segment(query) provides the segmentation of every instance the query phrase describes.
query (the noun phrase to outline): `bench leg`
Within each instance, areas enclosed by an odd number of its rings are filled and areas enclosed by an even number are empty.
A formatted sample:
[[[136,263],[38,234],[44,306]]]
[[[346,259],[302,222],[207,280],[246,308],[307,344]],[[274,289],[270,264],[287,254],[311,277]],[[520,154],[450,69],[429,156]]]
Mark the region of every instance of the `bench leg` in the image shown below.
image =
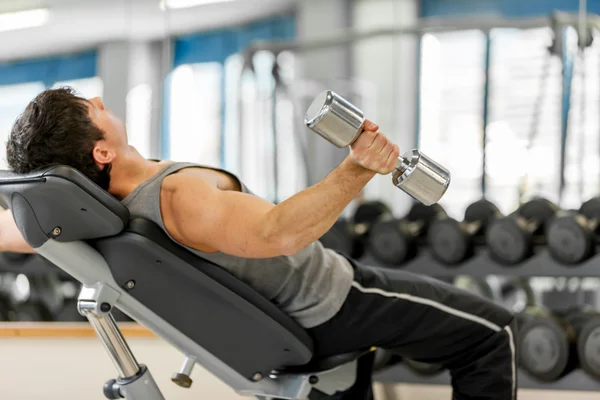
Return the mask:
[[[138,364],[127,343],[110,312],[118,295],[110,288],[104,285],[100,285],[96,287],[84,287],[79,295],[78,304],[78,311],[88,319],[104,346],[119,374],[119,379],[108,381],[104,386],[105,397],[112,399],[125,398],[131,400],[164,400],[164,399],[149,370],[143,365]]]

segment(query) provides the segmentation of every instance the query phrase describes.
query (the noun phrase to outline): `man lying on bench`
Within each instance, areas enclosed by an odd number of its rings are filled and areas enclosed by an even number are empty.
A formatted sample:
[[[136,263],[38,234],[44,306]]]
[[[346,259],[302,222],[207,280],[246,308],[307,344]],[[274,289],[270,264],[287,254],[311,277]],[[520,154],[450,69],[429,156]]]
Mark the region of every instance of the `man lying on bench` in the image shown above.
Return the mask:
[[[443,365],[451,371],[454,399],[477,399],[514,400],[516,396],[515,321],[513,315],[500,306],[436,280],[396,270],[374,270],[323,247],[318,239],[329,230],[349,203],[377,173],[387,174],[393,171],[399,152],[371,121],[366,123],[366,131],[353,143],[348,157],[322,181],[275,205],[253,195],[239,179],[230,173],[205,166],[167,161],[156,162],[145,159],[129,144],[124,124],[107,109],[99,98],[88,100],[79,97],[69,88],[44,91],[30,103],[14,125],[7,143],[7,161],[14,172],[24,174],[53,165],[66,165],[76,169],[122,202],[130,211],[132,217],[142,217],[157,223],[168,236],[195,254],[219,265],[250,286],[298,322],[314,340],[316,357],[347,353],[376,346],[415,360]],[[0,214],[0,251],[34,252],[21,235],[9,210]],[[351,389],[337,398],[360,399],[370,396],[370,368],[360,368],[362,375]]]

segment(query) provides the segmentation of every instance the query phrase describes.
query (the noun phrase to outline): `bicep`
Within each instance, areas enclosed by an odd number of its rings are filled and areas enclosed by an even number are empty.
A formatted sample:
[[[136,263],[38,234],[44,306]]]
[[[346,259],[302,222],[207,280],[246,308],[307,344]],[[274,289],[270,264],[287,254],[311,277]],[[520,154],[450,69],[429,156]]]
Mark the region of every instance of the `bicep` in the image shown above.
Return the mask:
[[[230,255],[249,258],[267,258],[281,255],[279,242],[267,234],[264,224],[267,219],[267,215],[274,205],[260,198],[247,194],[235,191],[222,191],[214,187],[196,181],[183,183],[186,178],[182,178],[175,192],[168,197],[166,211],[170,214],[171,226],[178,240],[186,246],[198,249],[209,247]]]

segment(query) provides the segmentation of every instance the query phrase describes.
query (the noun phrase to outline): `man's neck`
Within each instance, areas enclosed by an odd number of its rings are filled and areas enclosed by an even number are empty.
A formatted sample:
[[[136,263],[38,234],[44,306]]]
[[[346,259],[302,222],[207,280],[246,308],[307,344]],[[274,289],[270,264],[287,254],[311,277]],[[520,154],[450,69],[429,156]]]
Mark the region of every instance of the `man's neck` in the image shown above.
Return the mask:
[[[112,195],[121,200],[131,193],[134,189],[154,175],[165,166],[165,162],[158,163],[141,157],[114,164],[111,171],[111,177],[109,191]]]

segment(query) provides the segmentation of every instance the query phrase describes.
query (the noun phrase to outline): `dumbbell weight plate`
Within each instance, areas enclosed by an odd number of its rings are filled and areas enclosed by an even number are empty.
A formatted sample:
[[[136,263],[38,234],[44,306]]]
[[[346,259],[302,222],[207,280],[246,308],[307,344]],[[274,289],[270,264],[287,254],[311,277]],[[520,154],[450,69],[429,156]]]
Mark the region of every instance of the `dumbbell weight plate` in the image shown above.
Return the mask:
[[[600,318],[596,318],[589,321],[583,328],[578,339],[578,353],[581,366],[586,373],[595,378],[600,380]]]
[[[482,221],[484,226],[490,222],[502,216],[500,211],[495,204],[485,199],[481,199],[469,205],[465,211],[465,216],[464,220],[467,222]]]
[[[320,240],[324,247],[328,248],[357,259],[363,256],[364,252],[364,246],[362,242],[358,240],[350,222],[344,219],[339,219],[326,234],[321,237]]]
[[[503,264],[512,265],[518,264],[531,255],[533,243],[532,242],[534,232],[546,222],[550,220],[554,214],[558,211],[558,207],[546,199],[534,199],[522,205],[516,213],[508,217],[499,219],[490,224],[486,234],[486,241],[492,257]]]
[[[499,300],[502,305],[514,313],[519,313],[523,312],[528,308],[536,306],[536,298],[535,293],[529,282],[525,279],[511,279],[500,285],[499,292]]]
[[[589,220],[593,219],[600,220],[600,198],[595,197],[582,204],[579,211],[571,211],[558,217],[553,221],[548,230],[548,241],[549,251],[552,257],[558,261],[566,265],[572,265],[580,263],[591,256],[594,251],[595,241],[595,233],[589,224]]]
[[[358,206],[354,212],[353,221],[356,224],[372,224],[385,217],[391,216],[392,212],[390,208],[384,203],[380,201],[366,201]]]
[[[425,376],[432,376],[436,375],[440,373],[444,370],[444,367],[438,364],[430,364],[404,358],[403,361],[406,366],[412,371],[420,375]]]
[[[531,234],[526,229],[527,222],[517,216],[503,218],[492,223],[486,234],[486,241],[491,254],[493,258],[505,264],[512,265],[518,264],[529,256],[530,249],[529,244],[531,240]]]
[[[471,238],[464,228],[463,225],[454,219],[450,218],[434,222],[429,230],[428,237],[428,243],[433,257],[445,265],[455,265],[463,261],[468,258],[470,252]]]
[[[477,232],[485,229],[489,222],[501,216],[499,209],[492,203],[486,200],[482,199],[468,206],[465,212],[464,222],[461,223],[454,219],[448,218],[433,222],[429,232],[428,242],[433,256],[441,262],[447,265],[455,265],[467,259],[474,251],[473,235]]]
[[[530,221],[534,221],[539,224],[541,224],[553,217],[559,210],[557,206],[548,200],[541,198],[537,198],[539,199],[534,199],[523,204],[518,210],[518,214]]]
[[[569,359],[569,344],[563,329],[551,319],[539,318],[533,318],[523,324],[520,330],[520,342],[521,356],[520,363],[523,369],[533,376],[541,380],[550,382],[555,381],[561,377],[566,370]]]
[[[567,265],[572,265],[577,264],[588,258],[591,254],[593,250],[593,237],[594,233],[589,229],[586,219],[581,215],[570,213],[570,215],[564,214],[556,217],[549,226],[547,234],[548,246],[548,250],[551,256],[560,263]]]
[[[380,262],[387,265],[396,266],[415,256],[416,252],[416,247],[415,238],[407,232],[405,224],[399,220],[392,219],[375,224],[370,232],[369,243],[369,249],[372,256]]]

